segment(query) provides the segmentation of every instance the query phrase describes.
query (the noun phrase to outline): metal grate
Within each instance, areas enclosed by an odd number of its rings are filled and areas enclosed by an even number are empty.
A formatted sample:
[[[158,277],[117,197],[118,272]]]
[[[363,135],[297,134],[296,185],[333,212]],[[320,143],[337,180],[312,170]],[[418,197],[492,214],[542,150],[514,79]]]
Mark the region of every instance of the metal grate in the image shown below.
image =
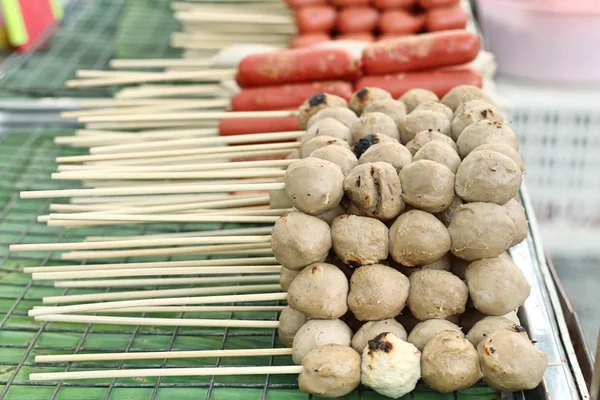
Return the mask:
[[[110,89],[92,89],[83,91],[65,88],[65,81],[74,77],[76,69],[102,69],[106,67],[109,60],[115,56],[132,58],[151,57],[176,57],[180,52],[169,47],[170,33],[176,30],[177,25],[169,8],[170,1],[164,0],[71,0],[65,11],[65,18],[61,27],[53,30],[34,47],[33,51],[23,54],[12,54],[0,67],[3,73],[0,83],[0,89],[17,94],[41,96],[77,96],[106,95],[110,94]]]
[[[36,223],[36,216],[45,213],[50,200],[20,200],[18,190],[65,187],[48,178],[55,169],[54,158],[59,155],[74,154],[74,149],[56,149],[52,142],[53,136],[66,133],[58,130],[45,130],[40,127],[30,131],[11,131],[0,137],[0,206],[0,398],[9,399],[156,399],[306,399],[307,395],[297,390],[296,376],[185,377],[149,378],[63,382],[28,382],[29,373],[87,369],[185,367],[229,365],[291,365],[290,357],[268,357],[134,361],[116,362],[35,364],[35,354],[53,354],[96,352],[154,351],[205,349],[266,348],[279,345],[274,330],[128,326],[115,326],[94,324],[40,323],[27,316],[27,310],[40,303],[43,296],[91,292],[87,289],[59,289],[40,281],[32,282],[21,270],[26,266],[65,265],[78,263],[61,260],[58,253],[8,253],[8,244],[59,241],[78,241],[89,235],[132,235],[221,228],[218,224],[148,225],[113,228],[90,228],[76,229],[52,228]],[[403,400],[490,400],[500,398],[492,389],[481,385],[452,394],[438,394],[422,386]],[[278,316],[272,312],[247,312],[243,313],[181,314],[176,318],[234,318],[275,320]],[[383,398],[367,389],[350,394],[349,399],[378,399]],[[170,315],[152,314],[153,317],[166,317]],[[266,301],[264,305],[278,305]]]

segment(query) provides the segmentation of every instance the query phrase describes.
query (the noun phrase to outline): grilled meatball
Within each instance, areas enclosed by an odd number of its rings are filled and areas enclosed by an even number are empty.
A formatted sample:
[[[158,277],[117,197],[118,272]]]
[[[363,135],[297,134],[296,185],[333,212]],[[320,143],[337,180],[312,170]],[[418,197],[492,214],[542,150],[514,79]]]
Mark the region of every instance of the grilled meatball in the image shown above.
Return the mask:
[[[305,356],[313,349],[330,344],[337,344],[345,346],[349,346],[352,338],[352,331],[344,322],[338,319],[328,320],[323,320],[313,319],[306,322],[297,332],[293,340],[292,351],[292,359],[295,364],[301,364]]]
[[[391,333],[400,339],[406,341],[407,337],[407,333],[403,326],[394,319],[386,319],[384,320],[367,322],[355,333],[352,339],[351,347],[361,354],[367,346],[369,341],[373,339],[382,333],[387,332]]]
[[[375,264],[387,258],[389,249],[389,241],[388,228],[380,221],[373,218],[351,215],[342,215],[335,219],[331,227],[332,231],[333,248],[338,257],[346,264],[355,266]]]
[[[393,99],[390,93],[382,89],[374,87],[365,87],[355,92],[350,99],[349,104],[350,109],[354,111],[356,114],[361,115],[363,114],[363,110],[372,103],[377,101],[384,100],[393,100]]]
[[[406,109],[408,113],[412,112],[419,104],[424,103],[430,101],[438,101],[439,99],[436,94],[431,91],[424,89],[415,88],[408,91],[403,94],[399,99],[401,101],[406,105]]]
[[[449,272],[437,270],[424,270],[413,273],[410,278],[410,291],[408,299],[408,305],[412,313],[417,319],[424,320],[438,318],[444,318],[454,315],[464,313],[469,293],[467,287],[464,282]]]
[[[348,105],[346,100],[338,96],[322,92],[312,96],[308,99],[299,107],[298,118],[301,129],[306,129],[308,121],[311,117],[324,108],[333,107],[347,107]]]
[[[455,331],[459,336],[463,337],[465,336],[459,326],[451,322],[444,319],[431,319],[418,323],[411,331],[407,339],[410,344],[411,343],[421,351],[423,351],[423,349],[428,342],[439,334],[444,331]]]

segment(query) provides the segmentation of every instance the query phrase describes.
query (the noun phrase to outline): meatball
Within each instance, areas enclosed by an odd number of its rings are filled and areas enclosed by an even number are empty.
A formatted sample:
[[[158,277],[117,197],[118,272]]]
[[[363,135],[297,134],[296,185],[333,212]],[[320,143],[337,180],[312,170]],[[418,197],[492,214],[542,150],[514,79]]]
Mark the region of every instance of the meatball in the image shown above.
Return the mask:
[[[424,103],[430,101],[438,101],[439,99],[436,94],[431,91],[424,89],[415,88],[407,91],[398,99],[406,105],[406,109],[408,113],[412,112],[419,104]]]
[[[482,120],[488,120],[498,122],[503,122],[503,117],[499,109],[493,105],[479,100],[472,100],[472,101],[465,103],[461,109],[457,111],[452,121],[451,128],[451,137],[456,141],[458,140],[465,128]]]
[[[352,331],[344,322],[338,319],[328,320],[322,320],[314,319],[306,322],[297,332],[293,340],[292,351],[292,359],[295,364],[301,364],[305,356],[313,349],[330,344],[336,344],[345,346],[349,346],[352,338]]]
[[[434,262],[446,254],[450,248],[450,236],[445,226],[434,216],[426,212],[418,210],[412,210],[400,215],[390,228],[390,254],[395,261],[401,264],[409,267],[426,265]]]
[[[522,171],[525,171],[525,166],[523,160],[519,154],[514,148],[507,144],[501,143],[490,143],[477,146],[472,152],[487,150],[485,151],[494,151],[504,155],[513,160],[520,167]]]
[[[475,323],[466,336],[466,339],[470,341],[475,347],[486,337],[493,332],[504,331],[516,332],[528,339],[529,338],[525,329],[520,325],[504,317],[498,316],[487,316]]]
[[[436,215],[438,216],[438,217],[446,227],[448,227],[452,218],[453,215],[457,207],[463,204],[463,201],[457,196],[455,196],[454,199],[449,207],[445,210]]]
[[[425,270],[429,269],[450,271],[451,266],[450,261],[450,256],[451,255],[447,254],[432,263],[428,264],[418,267],[407,267],[403,265],[395,263],[392,264],[393,268],[394,268],[401,272],[405,275],[409,277],[413,273],[420,270]]]
[[[524,208],[518,201],[513,198],[507,202],[504,206],[513,222],[516,228],[515,234],[512,242],[511,247],[521,242],[527,238],[529,230]]]
[[[417,160],[403,168],[399,174],[402,190],[402,198],[405,203],[422,210],[434,213],[443,211],[450,206],[455,196],[454,187],[455,175],[445,166],[434,161],[426,160]]]
[[[421,111],[431,111],[443,113],[450,121],[453,117],[453,110],[438,101],[428,101],[419,104],[412,112]]]
[[[360,141],[361,139],[374,133],[379,133],[392,138],[398,141],[399,133],[396,124],[390,117],[382,113],[374,112],[368,114],[362,115],[356,122],[352,128],[352,132],[353,140],[356,142]]]
[[[269,207],[272,209],[283,209],[292,208],[292,204],[287,194],[284,189],[279,190],[271,190],[269,193]]]
[[[398,141],[388,136],[378,133],[374,133],[361,139],[354,145],[353,150],[356,156],[360,158],[364,152],[365,152],[371,147],[378,144],[384,144],[398,143]]]
[[[328,224],[315,217],[299,212],[292,212],[283,215],[277,220],[272,231],[271,246],[276,259],[285,267],[292,270],[298,270],[303,268],[310,264],[324,260],[328,254],[331,247],[331,233]]]
[[[442,332],[427,343],[422,351],[421,364],[423,382],[436,391],[446,393],[470,387],[480,380],[481,374],[478,353],[471,343],[460,334],[452,330]]]
[[[394,319],[386,319],[379,321],[373,321],[365,323],[354,335],[351,343],[351,347],[361,354],[368,345],[368,341],[373,339],[381,333],[388,332],[393,334],[400,339],[406,341],[407,337],[407,333],[403,326]]]
[[[460,324],[464,332],[470,332],[470,331],[476,323],[489,316],[478,311],[477,309],[473,308],[472,303],[468,309],[460,316]],[[516,325],[520,325],[520,321],[517,315],[516,310],[511,310],[509,313],[499,316],[500,317],[507,319],[511,321]]]
[[[523,305],[530,293],[530,286],[520,269],[511,261],[497,257],[495,258],[483,259],[470,264],[465,273],[466,282],[469,289],[469,294],[475,308],[484,314],[497,316],[505,314]]]
[[[505,204],[511,199],[517,195],[523,179],[523,173],[520,167],[512,160],[508,157],[493,151],[483,150],[474,152],[465,158],[460,165],[456,173],[456,181],[455,186],[456,194],[464,200],[472,202],[486,202],[495,203],[501,205]]]
[[[378,264],[362,266],[355,271],[350,280],[350,292],[348,298],[348,306],[357,319],[363,321],[372,321],[393,318],[400,314],[405,305],[409,292],[409,280],[401,273],[390,267]]]
[[[352,135],[350,129],[340,122],[330,117],[321,119],[308,128],[305,135],[301,138],[303,143],[318,136],[330,136],[345,141],[350,144],[352,143]]]
[[[296,276],[297,276],[300,271],[298,270],[293,270],[282,267],[281,269],[279,281],[281,288],[286,291],[288,290],[291,283]]]
[[[483,92],[481,88],[471,85],[459,85],[450,90],[442,99],[441,102],[454,111],[462,104],[468,102],[472,100],[483,100],[491,103],[491,101]]]
[[[448,136],[439,132],[431,130],[426,130],[417,133],[413,139],[406,144],[406,148],[414,155],[426,144],[432,141],[441,141],[449,145],[453,150],[457,151],[456,145],[452,139]]]
[[[445,166],[454,174],[455,174],[461,162],[461,159],[454,149],[448,144],[441,141],[431,141],[422,147],[414,156],[414,161],[425,160],[433,161]]]
[[[298,383],[300,390],[315,396],[330,398],[336,398],[344,396],[350,393],[360,384],[361,368],[361,356],[349,347],[332,344],[314,349],[305,356],[302,363],[303,369],[298,378]]]
[[[459,337],[463,337],[465,336],[458,325],[444,319],[430,319],[419,323],[413,328],[408,337],[408,342],[411,343],[421,351],[422,351],[427,343],[443,331],[455,331]]]
[[[334,219],[341,215],[345,214],[346,210],[340,205],[337,206],[337,207],[333,209],[322,214],[316,215],[315,217],[325,222],[329,225],[331,225]]]
[[[403,102],[392,99],[386,100],[380,100],[372,102],[367,105],[363,111],[363,115],[375,112],[382,113],[390,117],[395,122],[398,128],[401,122],[406,115],[406,107]]]
[[[359,160],[359,164],[378,162],[385,162],[393,166],[398,172],[405,166],[412,162],[412,155],[408,149],[401,144],[396,142],[397,143],[382,143],[376,144],[368,148],[361,156]]]
[[[283,345],[287,347],[291,347],[295,336],[298,331],[309,319],[303,314],[295,310],[288,306],[286,306],[281,312],[279,318],[278,336]]]
[[[309,318],[333,319],[342,317],[348,310],[347,301],[349,287],[347,279],[343,272],[334,265],[323,263],[315,263],[303,269],[291,283],[288,291],[287,300],[290,307],[304,314]]]
[[[443,318],[464,312],[469,294],[467,287],[463,281],[449,272],[437,270],[424,270],[413,273],[410,278],[410,291],[408,299],[408,306],[415,317],[420,320],[424,320],[436,318]]]
[[[362,355],[361,382],[376,392],[388,397],[397,398],[411,392],[415,387],[421,375],[420,363],[421,359],[421,352],[411,344],[400,339],[391,333],[382,333],[368,342],[368,346],[364,350]]]
[[[345,146],[332,145],[330,146],[325,146],[317,149],[310,153],[310,157],[319,158],[331,162],[340,166],[343,174],[345,175],[358,165],[358,160],[357,158],[350,148]]]
[[[350,109],[354,111],[356,114],[361,115],[363,114],[363,110],[369,105],[374,102],[382,100],[393,100],[393,99],[390,93],[382,89],[374,87],[365,87],[355,92],[350,99],[349,104]]]
[[[372,218],[353,215],[343,215],[336,218],[333,223],[331,228],[332,234],[333,248],[337,256],[346,264],[355,266],[375,264],[388,258],[389,240],[388,228],[379,220]]]
[[[310,157],[299,161],[292,164],[287,168],[285,176],[285,190],[293,206],[299,210],[311,215],[317,215],[331,210],[338,206],[344,194],[344,174],[339,166],[328,161]]]
[[[406,144],[414,138],[418,132],[431,130],[450,136],[451,125],[449,120],[446,115],[438,112],[430,111],[413,111],[405,117],[403,123],[400,124],[400,141],[402,144]]]
[[[516,234],[516,227],[505,208],[496,204],[477,202],[460,205],[456,208],[448,229],[452,241],[451,250],[454,255],[465,260],[472,261],[485,258],[497,257],[509,248]]]
[[[465,128],[458,138],[457,143],[460,156],[464,158],[473,150],[478,147],[485,144],[506,144],[516,150],[519,148],[518,140],[514,132],[506,125],[500,121],[495,121],[484,119],[472,124]]]
[[[311,117],[308,121],[307,126],[308,128],[312,127],[315,123],[322,119],[328,118],[332,118],[344,124],[347,128],[351,129],[358,117],[353,111],[344,106],[340,107],[332,107],[324,108],[319,111]]]
[[[325,108],[332,107],[347,107],[348,105],[346,100],[338,96],[322,92],[312,96],[308,99],[299,107],[298,114],[298,120],[301,129],[305,130],[307,127],[308,120],[319,111]]]
[[[547,366],[547,355],[540,350],[529,340],[517,333],[506,331],[498,331],[490,334],[480,342],[477,348],[483,373],[483,379],[488,385],[497,390],[509,392],[534,389],[541,383]]]
[[[402,191],[399,177],[394,167],[389,164],[381,162],[376,162],[359,165],[350,172],[343,181],[343,186],[346,193],[354,205],[361,211],[367,215],[382,220],[388,220],[397,216],[404,208],[404,203],[402,200]]]
[[[301,158],[305,158],[309,157],[311,153],[320,148],[330,146],[340,146],[350,148],[347,142],[343,140],[336,138],[332,136],[319,135],[302,143],[300,150],[300,154]]]

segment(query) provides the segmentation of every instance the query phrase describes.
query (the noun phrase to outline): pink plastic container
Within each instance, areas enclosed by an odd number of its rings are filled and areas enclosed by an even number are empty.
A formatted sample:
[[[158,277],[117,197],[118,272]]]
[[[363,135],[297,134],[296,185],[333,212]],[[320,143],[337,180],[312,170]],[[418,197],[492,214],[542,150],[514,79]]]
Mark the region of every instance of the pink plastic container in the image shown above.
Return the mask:
[[[583,84],[600,83],[600,0],[477,0],[486,48],[497,56],[498,74],[512,77],[557,83]]]

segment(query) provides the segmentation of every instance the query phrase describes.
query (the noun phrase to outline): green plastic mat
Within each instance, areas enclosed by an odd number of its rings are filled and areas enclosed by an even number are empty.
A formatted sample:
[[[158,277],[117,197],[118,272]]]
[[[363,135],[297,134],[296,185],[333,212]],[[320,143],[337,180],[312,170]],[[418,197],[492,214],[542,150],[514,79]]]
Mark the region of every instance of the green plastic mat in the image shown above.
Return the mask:
[[[110,59],[116,57],[138,58],[155,57],[179,57],[180,51],[169,46],[170,34],[177,29],[177,24],[172,15],[169,0],[71,0],[65,11],[65,18],[62,26],[54,30],[50,39],[40,41],[33,51],[25,54],[13,54],[1,65],[0,90],[15,94],[37,96],[79,96],[110,95],[111,88],[99,88],[80,90],[65,88],[65,81],[75,77],[75,71],[79,69],[105,69]]]
[[[269,357],[135,361],[115,362],[36,364],[33,357],[38,354],[65,354],[69,353],[257,348],[280,346],[274,329],[247,329],[147,327],[36,322],[26,314],[28,310],[40,303],[43,296],[94,292],[88,289],[59,289],[41,281],[31,282],[21,268],[28,266],[61,265],[77,265],[77,262],[60,260],[60,254],[46,252],[8,253],[8,245],[14,243],[32,243],[81,240],[88,235],[130,235],[238,227],[234,225],[206,224],[166,224],[72,229],[52,228],[36,222],[36,217],[47,212],[50,200],[20,200],[17,191],[66,187],[48,178],[55,169],[54,157],[77,153],[70,149],[57,149],[51,141],[54,136],[69,133],[40,127],[32,130],[10,131],[0,137],[0,227],[0,399],[45,399],[169,399],[255,399],[290,400],[310,398],[297,389],[295,376],[182,377],[118,379],[60,382],[28,382],[29,373],[90,369],[185,367],[232,365],[291,365],[291,357]],[[422,386],[402,400],[496,400],[500,396],[490,388],[480,385],[457,393],[438,394]],[[226,318],[276,320],[276,312],[247,312],[243,313],[225,313],[145,314],[154,317],[191,318]],[[384,399],[371,391],[362,388],[346,398],[351,399]],[[137,260],[199,259],[190,256],[173,258],[135,258]],[[264,305],[278,305],[278,302],[265,302]]]

